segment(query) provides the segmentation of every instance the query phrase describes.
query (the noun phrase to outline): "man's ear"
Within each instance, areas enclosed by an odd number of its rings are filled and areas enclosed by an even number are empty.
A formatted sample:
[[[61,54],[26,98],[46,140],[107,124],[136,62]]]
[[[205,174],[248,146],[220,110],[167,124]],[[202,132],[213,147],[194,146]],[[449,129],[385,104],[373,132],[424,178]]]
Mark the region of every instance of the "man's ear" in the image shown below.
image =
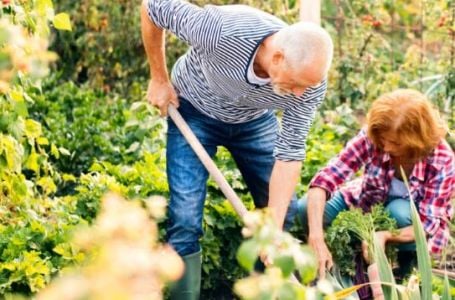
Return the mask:
[[[277,65],[281,64],[284,59],[284,55],[283,51],[279,50],[276,50],[273,55],[272,58],[272,64]]]

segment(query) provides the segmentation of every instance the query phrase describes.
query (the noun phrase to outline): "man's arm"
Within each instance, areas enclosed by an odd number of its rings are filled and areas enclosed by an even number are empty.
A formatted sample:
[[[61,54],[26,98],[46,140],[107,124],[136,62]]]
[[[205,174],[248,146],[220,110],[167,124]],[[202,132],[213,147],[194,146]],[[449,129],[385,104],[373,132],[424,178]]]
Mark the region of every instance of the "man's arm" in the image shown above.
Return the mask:
[[[164,30],[168,30],[193,47],[205,53],[209,53],[215,49],[219,41],[222,24],[217,18],[200,7],[182,0],[143,0],[141,7],[141,24],[142,36],[149,63],[152,79],[149,84],[147,94],[147,98],[150,103],[160,109],[161,115],[167,115],[167,106],[171,103],[178,107],[178,99],[175,90],[170,82],[166,66],[164,35]]]
[[[284,161],[276,160],[272,172],[269,187],[269,205],[272,209],[272,213],[279,228],[282,228],[289,204],[299,179],[302,162],[300,161]]]
[[[306,101],[291,108],[284,111],[281,126],[281,131],[279,132],[275,146],[274,153],[276,160],[272,173],[269,185],[269,204],[275,219],[276,224],[281,228],[283,225],[288,206],[299,180],[303,160],[305,159],[305,142],[317,109],[323,100],[326,88],[325,80],[320,86],[309,88],[305,93],[307,94]]]
[[[280,228],[282,227],[291,198],[297,184],[302,163],[299,161],[286,162],[277,160],[274,166],[270,182],[269,205],[272,209],[275,220]],[[319,264],[319,275],[320,279],[325,278],[325,271],[333,266],[333,262],[331,254],[326,245],[324,240],[323,225],[323,216],[326,200],[326,191],[315,186],[308,191],[308,205],[309,235],[308,242],[315,252],[318,258]]]
[[[333,265],[332,255],[328,249],[324,239],[323,224],[323,219],[324,211],[327,199],[327,193],[324,189],[317,187],[313,187],[308,190],[307,197],[307,215],[309,231],[308,239],[308,243],[315,252],[319,263],[319,278],[324,280],[326,269],[330,269]]]
[[[166,65],[165,50],[165,39],[164,30],[161,28],[156,26],[149,18],[146,5],[147,5],[147,1],[143,1],[141,8],[141,28],[142,38],[145,50],[150,67],[150,76],[162,81],[169,81],[168,72]]]
[[[300,5],[300,9],[299,13],[300,17],[300,21],[317,23],[315,24],[319,25],[321,24],[321,0],[301,0]]]
[[[141,26],[142,38],[150,69],[150,76],[152,79],[149,84],[147,92],[147,100],[153,105],[160,109],[161,116],[167,115],[167,108],[170,102],[171,103],[176,106],[178,106],[177,96],[173,87],[170,82],[166,65],[165,48],[165,41],[164,30],[154,24],[148,16],[147,7],[147,1],[143,1],[141,8]]]

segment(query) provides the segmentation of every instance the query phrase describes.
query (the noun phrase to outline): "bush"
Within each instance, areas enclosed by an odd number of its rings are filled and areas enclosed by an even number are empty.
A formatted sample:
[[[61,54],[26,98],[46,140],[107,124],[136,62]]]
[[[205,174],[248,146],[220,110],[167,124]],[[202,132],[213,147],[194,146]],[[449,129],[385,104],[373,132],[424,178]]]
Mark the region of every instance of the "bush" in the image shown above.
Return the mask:
[[[76,176],[88,172],[90,167],[96,160],[109,162],[113,164],[132,163],[143,157],[144,150],[155,151],[163,146],[163,142],[153,139],[162,135],[158,129],[162,129],[163,121],[149,111],[144,103],[135,103],[130,110],[131,105],[127,100],[116,95],[108,95],[102,92],[86,88],[80,88],[70,82],[59,85],[52,81],[47,83],[43,91],[35,93],[34,97],[35,101],[30,108],[30,114],[36,120],[42,123],[47,138],[68,151],[68,155],[57,158],[52,160],[59,171],[72,174]]]

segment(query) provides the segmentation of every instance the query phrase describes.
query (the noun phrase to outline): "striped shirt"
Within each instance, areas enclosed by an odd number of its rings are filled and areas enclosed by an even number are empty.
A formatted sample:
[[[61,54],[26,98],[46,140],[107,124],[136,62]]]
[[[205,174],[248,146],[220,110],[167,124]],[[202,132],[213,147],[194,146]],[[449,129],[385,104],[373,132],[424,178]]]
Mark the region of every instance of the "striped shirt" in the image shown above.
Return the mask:
[[[248,69],[259,46],[265,38],[288,25],[272,15],[244,5],[229,5],[221,6],[207,5],[202,8],[181,0],[148,0],[148,15],[156,26],[169,30],[190,45],[189,49],[175,64],[172,71],[172,82],[179,96],[187,100],[202,113],[218,120],[228,123],[241,123],[253,120],[263,115],[269,110],[283,110],[283,116],[274,151],[275,158],[285,161],[305,160],[305,141],[316,111],[324,97],[326,89],[326,80],[316,86],[308,88],[302,96],[298,97],[291,95],[281,96],[274,93],[271,84],[258,85],[248,81]]]
[[[367,136],[364,129],[350,141],[337,157],[330,161],[328,165],[317,173],[310,183],[310,187],[321,187],[331,195],[338,187],[346,203],[367,211],[376,203],[383,203],[387,198],[396,171],[391,160],[390,155],[379,150]],[[427,157],[416,163],[409,178],[409,191],[412,196],[413,201],[417,203],[419,213],[424,229],[427,234],[429,250],[434,253],[440,253],[447,244],[450,236],[449,224],[454,212],[451,200],[455,192],[455,157],[454,153],[446,141],[441,141]],[[340,186],[364,166],[363,176],[341,187]]]

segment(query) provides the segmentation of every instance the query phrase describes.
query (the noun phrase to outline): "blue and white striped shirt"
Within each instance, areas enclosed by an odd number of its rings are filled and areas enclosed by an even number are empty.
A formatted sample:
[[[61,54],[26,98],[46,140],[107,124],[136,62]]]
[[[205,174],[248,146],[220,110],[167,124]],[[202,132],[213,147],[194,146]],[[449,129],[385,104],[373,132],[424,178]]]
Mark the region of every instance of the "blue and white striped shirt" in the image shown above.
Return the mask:
[[[196,109],[209,116],[227,123],[240,123],[250,121],[261,116],[270,109],[283,110],[283,117],[274,152],[275,158],[284,161],[305,160],[305,141],[317,108],[323,100],[326,89],[326,80],[317,86],[306,89],[304,94],[298,98],[292,95],[281,96],[274,93],[271,84],[259,85],[248,82],[248,68],[257,49],[264,39],[287,25],[279,19],[262,11],[243,5],[230,5],[220,6],[208,5],[200,7],[181,0],[148,0],[148,13],[153,23],[162,28],[169,30],[190,45],[189,49],[175,64],[172,71],[172,81],[178,95],[189,101]]]

